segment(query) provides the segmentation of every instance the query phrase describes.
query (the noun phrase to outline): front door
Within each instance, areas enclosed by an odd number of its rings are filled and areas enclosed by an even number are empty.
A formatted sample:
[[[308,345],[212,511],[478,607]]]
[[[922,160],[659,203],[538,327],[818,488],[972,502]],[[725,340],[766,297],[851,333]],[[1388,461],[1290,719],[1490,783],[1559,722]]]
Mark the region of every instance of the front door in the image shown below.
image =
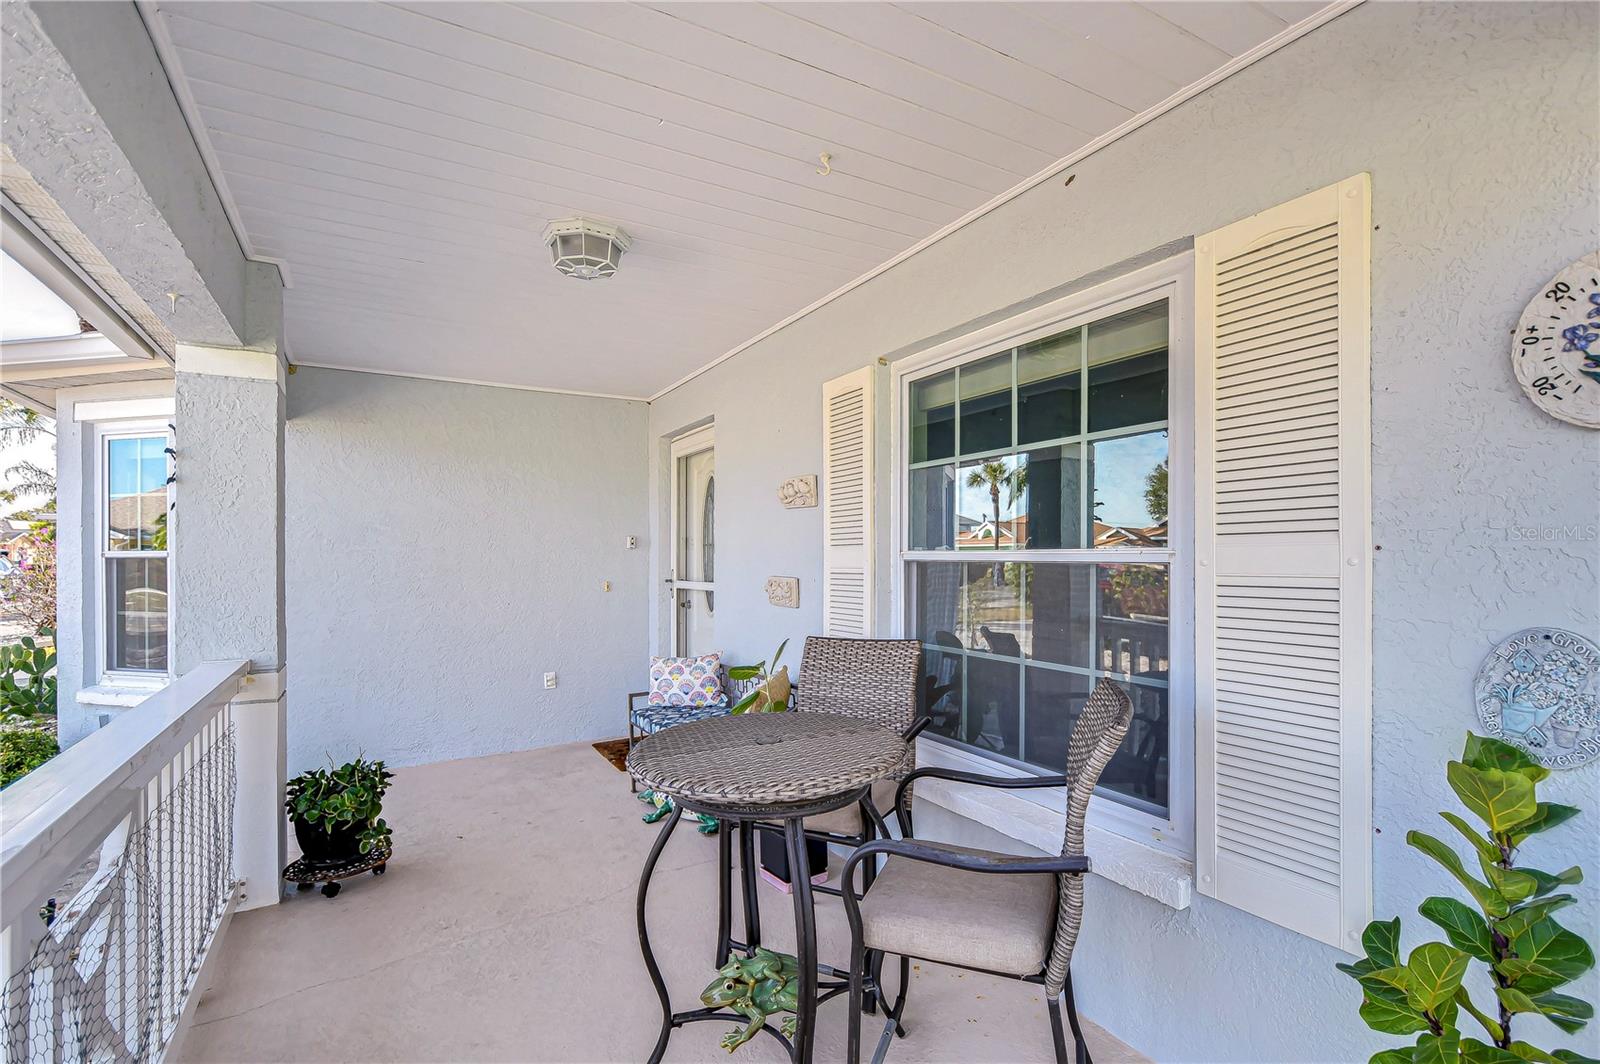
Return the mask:
[[[678,656],[700,655],[716,650],[715,623],[714,548],[715,464],[713,431],[708,427],[673,441],[673,501],[674,555],[671,578],[673,593],[673,641]]]

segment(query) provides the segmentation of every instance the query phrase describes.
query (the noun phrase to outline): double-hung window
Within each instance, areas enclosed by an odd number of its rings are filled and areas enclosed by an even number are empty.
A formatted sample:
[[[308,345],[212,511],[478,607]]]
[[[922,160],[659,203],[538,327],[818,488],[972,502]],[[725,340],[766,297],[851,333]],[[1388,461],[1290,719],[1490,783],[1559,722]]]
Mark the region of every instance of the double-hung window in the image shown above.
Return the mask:
[[[171,517],[168,452],[171,438],[165,425],[103,427],[98,435],[98,552],[100,560],[100,669],[107,681],[159,681],[169,674],[169,522]]]
[[[1188,359],[1184,303],[1175,275],[1114,300],[1077,301],[1052,319],[908,372],[901,377],[899,574],[901,629],[923,643],[931,737],[1019,771],[1058,773],[1064,769],[1069,734],[1094,684],[1108,676],[1122,683],[1135,704],[1133,727],[1100,780],[1101,809],[1142,836],[1183,851],[1192,840],[1192,708],[1183,679],[1188,673],[1190,520],[1178,512],[1190,445],[1181,411],[1188,398],[1175,395],[1175,362]]]

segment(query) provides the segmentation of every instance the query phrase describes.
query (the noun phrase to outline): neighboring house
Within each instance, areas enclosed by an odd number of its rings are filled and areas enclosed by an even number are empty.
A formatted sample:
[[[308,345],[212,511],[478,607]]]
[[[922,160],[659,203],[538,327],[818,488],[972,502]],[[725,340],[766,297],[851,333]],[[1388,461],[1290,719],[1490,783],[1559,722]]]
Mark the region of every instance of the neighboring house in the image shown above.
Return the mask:
[[[1142,547],[1163,548],[1168,546],[1167,522],[1163,521],[1156,524],[1142,527],[1131,527],[1108,524],[1097,520],[1094,524],[1094,546],[1098,548],[1125,547]]]
[[[0,519],[0,551],[14,564],[27,564],[34,550],[33,545],[38,534],[36,526],[41,522],[53,522],[55,515],[45,515],[40,517],[27,519],[8,517]]]
[[[997,525],[991,517],[975,521],[961,517],[960,531],[956,541],[957,549],[963,550],[976,549],[1011,549],[1027,543],[1028,517],[1024,515],[1009,519],[1003,519]],[[999,547],[996,547],[997,527]]]

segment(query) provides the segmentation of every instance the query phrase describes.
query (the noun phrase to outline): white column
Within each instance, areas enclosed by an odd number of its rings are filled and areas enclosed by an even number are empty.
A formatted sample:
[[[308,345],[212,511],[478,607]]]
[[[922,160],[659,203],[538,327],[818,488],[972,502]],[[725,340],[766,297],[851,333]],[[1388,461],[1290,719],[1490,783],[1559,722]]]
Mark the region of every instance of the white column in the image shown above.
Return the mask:
[[[274,904],[281,898],[281,875],[287,848],[285,812],[287,675],[285,655],[283,509],[284,360],[274,351],[178,344],[176,371],[176,507],[173,528],[173,650],[178,673],[187,671],[203,661],[249,659],[252,667],[231,707],[235,738],[237,778],[234,825],[234,873],[245,882],[241,910]]]
[[[286,669],[268,673],[253,673],[245,677],[237,697],[230,703],[235,739],[237,783],[234,819],[234,875],[245,883],[238,909],[245,910],[277,903],[281,897],[281,871],[287,860],[286,818],[283,810],[287,757],[286,712]]]

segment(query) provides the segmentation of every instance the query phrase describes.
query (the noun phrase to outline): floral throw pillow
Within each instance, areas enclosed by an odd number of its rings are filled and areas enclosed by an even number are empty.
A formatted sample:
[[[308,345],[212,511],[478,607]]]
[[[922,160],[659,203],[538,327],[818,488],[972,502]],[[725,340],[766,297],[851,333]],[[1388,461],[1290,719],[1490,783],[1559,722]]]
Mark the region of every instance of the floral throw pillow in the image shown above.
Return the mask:
[[[725,699],[720,671],[720,652],[693,657],[651,657],[648,703],[653,706],[705,706],[719,704]]]

